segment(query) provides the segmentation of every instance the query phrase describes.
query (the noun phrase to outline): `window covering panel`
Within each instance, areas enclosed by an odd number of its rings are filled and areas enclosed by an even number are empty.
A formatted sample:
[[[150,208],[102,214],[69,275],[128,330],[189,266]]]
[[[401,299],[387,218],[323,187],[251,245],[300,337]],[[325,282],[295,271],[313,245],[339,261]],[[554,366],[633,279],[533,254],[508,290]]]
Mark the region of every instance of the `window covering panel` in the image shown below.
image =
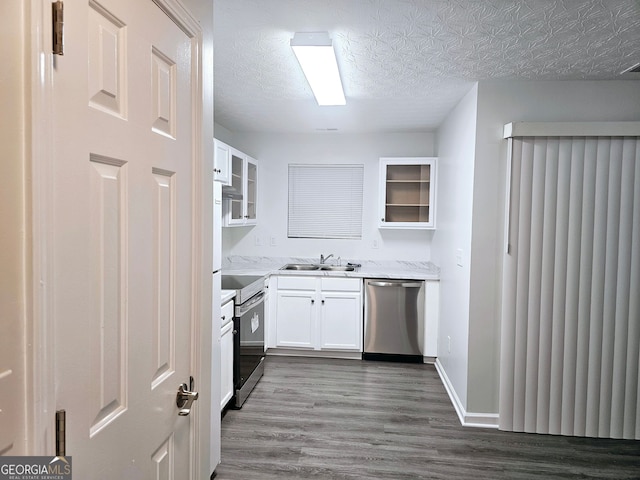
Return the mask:
[[[510,182],[508,189],[506,228],[507,251],[503,263],[500,405],[500,428],[505,430],[580,436],[640,439],[640,385],[638,380],[640,357],[640,143],[638,137],[532,137],[510,137]]]
[[[288,218],[288,238],[315,238],[360,239],[362,235],[363,183],[364,165],[289,165]]]

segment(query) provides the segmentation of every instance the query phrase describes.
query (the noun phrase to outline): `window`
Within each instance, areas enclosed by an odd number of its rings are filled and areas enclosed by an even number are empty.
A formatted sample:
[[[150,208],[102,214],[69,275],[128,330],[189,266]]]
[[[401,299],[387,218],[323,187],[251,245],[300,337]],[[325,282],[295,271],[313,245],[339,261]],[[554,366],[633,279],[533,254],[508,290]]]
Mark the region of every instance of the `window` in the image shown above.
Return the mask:
[[[364,165],[289,165],[288,220],[288,238],[323,238],[346,239],[361,239],[362,231],[363,181]]]

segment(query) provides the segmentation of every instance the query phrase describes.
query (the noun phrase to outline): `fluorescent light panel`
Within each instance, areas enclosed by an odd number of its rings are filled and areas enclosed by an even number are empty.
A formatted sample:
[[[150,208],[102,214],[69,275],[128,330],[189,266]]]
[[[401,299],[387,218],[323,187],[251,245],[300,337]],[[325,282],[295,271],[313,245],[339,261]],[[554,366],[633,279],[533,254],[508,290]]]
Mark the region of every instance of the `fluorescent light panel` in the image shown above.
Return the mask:
[[[298,60],[317,101],[318,105],[324,106],[345,105],[346,103],[334,50],[327,32],[317,32],[315,33],[295,33],[293,39],[291,39],[290,44]]]

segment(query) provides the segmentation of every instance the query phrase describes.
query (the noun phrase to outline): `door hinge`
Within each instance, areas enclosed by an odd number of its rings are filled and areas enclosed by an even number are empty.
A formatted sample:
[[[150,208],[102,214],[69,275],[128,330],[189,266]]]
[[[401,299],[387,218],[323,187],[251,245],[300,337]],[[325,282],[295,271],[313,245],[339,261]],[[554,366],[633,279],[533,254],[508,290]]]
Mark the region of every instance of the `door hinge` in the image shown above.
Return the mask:
[[[55,432],[56,452],[56,456],[61,457],[66,456],[66,412],[64,409],[56,411],[55,422]]]
[[[54,55],[64,55],[64,6],[62,1],[58,0],[52,4],[52,37],[53,42],[52,49]]]

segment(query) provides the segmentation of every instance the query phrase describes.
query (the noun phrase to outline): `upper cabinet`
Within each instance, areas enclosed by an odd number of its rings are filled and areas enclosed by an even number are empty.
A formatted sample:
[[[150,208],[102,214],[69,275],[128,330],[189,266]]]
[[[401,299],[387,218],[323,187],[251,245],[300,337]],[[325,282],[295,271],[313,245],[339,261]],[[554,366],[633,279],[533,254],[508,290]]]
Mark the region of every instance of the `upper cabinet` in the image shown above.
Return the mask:
[[[226,185],[230,185],[230,175],[231,153],[231,147],[228,145],[214,138],[214,180]]]
[[[258,170],[257,160],[232,148],[231,155],[231,185],[234,191],[228,199],[228,206],[225,217],[225,226],[232,226],[255,225],[257,222],[257,192]]]
[[[253,225],[257,223],[258,164],[256,160],[240,151],[214,138],[215,147],[214,170],[214,179],[223,184],[223,210],[224,226],[238,226]]]
[[[379,208],[380,228],[415,229],[434,229],[436,216],[436,169],[437,159],[433,157],[406,157],[400,158],[382,157],[380,161],[380,184],[379,189],[380,195]]]

